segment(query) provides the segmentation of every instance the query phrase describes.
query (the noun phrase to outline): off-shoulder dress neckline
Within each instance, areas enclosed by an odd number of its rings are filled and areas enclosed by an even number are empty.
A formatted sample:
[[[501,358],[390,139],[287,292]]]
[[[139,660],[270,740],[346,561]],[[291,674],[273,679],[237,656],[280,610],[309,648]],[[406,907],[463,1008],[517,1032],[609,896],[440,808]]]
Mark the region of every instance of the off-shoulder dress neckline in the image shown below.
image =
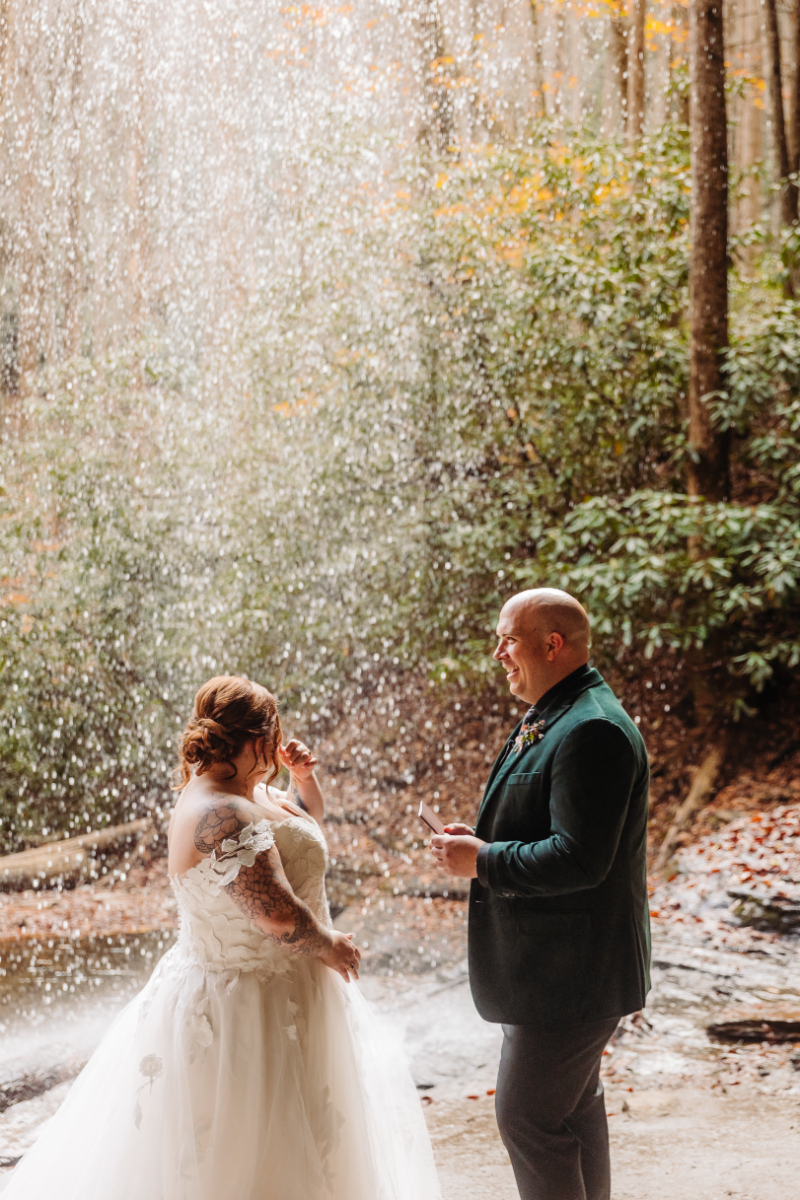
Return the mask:
[[[250,831],[255,833],[264,826],[280,826],[289,822],[299,822],[302,826],[310,825],[319,827],[312,817],[304,817],[284,809],[288,813],[286,817],[279,819],[272,819],[268,817],[263,817],[258,821],[250,823],[231,838],[225,840],[230,841],[239,839],[243,833]],[[218,851],[212,850],[211,854],[206,855],[191,867],[178,875],[169,875],[170,882],[180,886],[187,877],[203,868],[205,864],[220,857]]]

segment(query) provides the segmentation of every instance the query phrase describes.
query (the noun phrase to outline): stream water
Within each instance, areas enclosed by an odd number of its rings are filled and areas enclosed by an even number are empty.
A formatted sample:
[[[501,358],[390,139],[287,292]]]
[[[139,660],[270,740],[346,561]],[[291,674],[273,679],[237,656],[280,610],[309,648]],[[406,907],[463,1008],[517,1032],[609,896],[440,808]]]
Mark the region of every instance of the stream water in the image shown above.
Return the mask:
[[[41,1027],[68,1020],[77,1012],[85,1013],[87,1008],[102,1011],[115,1009],[142,986],[163,954],[173,942],[175,932],[166,930],[79,938],[25,939],[15,943],[4,942],[0,951],[0,1030],[4,1037],[22,1037],[25,1030],[35,1039]]]
[[[40,1124],[56,1110],[74,1078],[121,1007],[143,986],[156,964],[175,939],[173,930],[79,938],[24,939],[0,944],[0,1168],[8,1169],[32,1141]]]

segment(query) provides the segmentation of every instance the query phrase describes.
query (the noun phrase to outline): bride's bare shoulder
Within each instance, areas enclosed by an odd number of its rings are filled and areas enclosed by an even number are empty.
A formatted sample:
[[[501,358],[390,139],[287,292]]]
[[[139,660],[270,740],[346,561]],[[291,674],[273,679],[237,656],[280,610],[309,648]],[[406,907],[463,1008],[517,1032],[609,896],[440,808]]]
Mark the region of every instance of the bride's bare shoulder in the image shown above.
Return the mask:
[[[250,824],[262,819],[263,815],[258,806],[241,797],[204,788],[182,797],[184,808],[181,825],[192,838],[195,850],[202,855],[208,855],[214,850],[218,851],[225,840],[234,837]]]

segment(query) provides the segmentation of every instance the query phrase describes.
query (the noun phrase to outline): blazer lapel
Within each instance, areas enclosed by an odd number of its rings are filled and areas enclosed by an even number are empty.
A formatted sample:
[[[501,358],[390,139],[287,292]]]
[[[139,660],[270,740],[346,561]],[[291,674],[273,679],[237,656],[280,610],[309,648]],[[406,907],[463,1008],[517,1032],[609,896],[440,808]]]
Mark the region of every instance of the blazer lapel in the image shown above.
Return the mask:
[[[480,821],[485,813],[490,802],[498,792],[508,775],[512,773],[527,756],[535,746],[529,746],[519,754],[510,748],[523,722],[519,722],[512,733],[503,750],[496,760],[485,788],[476,823]]]
[[[485,787],[477,819],[479,821],[490,796],[494,791],[500,777],[509,759],[514,757],[513,752],[510,748],[522,725],[521,719],[515,727],[493,765]]]
[[[509,774],[523,763],[528,770],[531,764],[528,757],[540,744],[546,740],[552,727],[569,711],[579,696],[587,689],[603,682],[602,678],[596,670],[589,670],[579,686],[569,692],[562,700],[548,706],[543,715],[546,722],[542,739],[517,754],[509,748],[521,728],[522,721],[518,722],[494,764],[486,785],[476,821],[476,827],[486,813],[488,806]]]

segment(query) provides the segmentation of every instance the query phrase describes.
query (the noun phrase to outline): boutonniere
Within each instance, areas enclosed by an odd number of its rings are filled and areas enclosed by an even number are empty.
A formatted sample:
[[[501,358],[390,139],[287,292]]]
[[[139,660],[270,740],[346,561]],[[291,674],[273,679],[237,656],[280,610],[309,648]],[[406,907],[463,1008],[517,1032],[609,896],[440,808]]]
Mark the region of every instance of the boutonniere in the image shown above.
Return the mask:
[[[543,738],[545,729],[545,718],[541,718],[529,724],[524,723],[514,741],[512,749],[513,754],[519,753],[527,746],[536,744]]]

